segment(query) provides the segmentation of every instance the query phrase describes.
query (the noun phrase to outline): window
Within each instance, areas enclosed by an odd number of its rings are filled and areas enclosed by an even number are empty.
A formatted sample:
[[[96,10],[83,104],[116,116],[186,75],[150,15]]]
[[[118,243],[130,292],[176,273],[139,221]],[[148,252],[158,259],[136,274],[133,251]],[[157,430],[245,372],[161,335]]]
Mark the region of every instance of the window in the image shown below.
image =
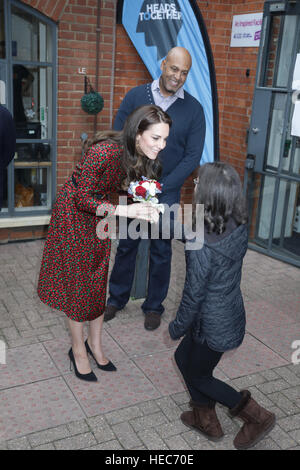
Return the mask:
[[[8,169],[4,184],[4,202],[0,217],[34,215],[50,213],[54,191],[55,176],[56,138],[55,108],[56,104],[55,86],[56,80],[56,27],[54,23],[33,9],[13,0],[0,0],[0,98],[12,113],[15,121],[17,138],[15,157]],[[6,37],[3,27],[4,23],[8,25]],[[1,79],[4,84],[4,91],[1,92]]]
[[[4,4],[3,0],[0,0],[0,59],[4,59],[5,57],[5,33],[4,14]]]

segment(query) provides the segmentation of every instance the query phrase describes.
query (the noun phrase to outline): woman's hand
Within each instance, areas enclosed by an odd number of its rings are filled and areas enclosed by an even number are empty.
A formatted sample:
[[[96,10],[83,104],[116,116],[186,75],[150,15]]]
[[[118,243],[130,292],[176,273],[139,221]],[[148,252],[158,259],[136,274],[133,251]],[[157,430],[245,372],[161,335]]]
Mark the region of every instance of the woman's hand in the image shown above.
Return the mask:
[[[146,203],[139,203],[139,202],[126,206],[117,206],[115,213],[115,215],[123,216],[128,218],[145,220],[151,223],[157,223],[159,220],[159,211],[154,207],[150,204]]]

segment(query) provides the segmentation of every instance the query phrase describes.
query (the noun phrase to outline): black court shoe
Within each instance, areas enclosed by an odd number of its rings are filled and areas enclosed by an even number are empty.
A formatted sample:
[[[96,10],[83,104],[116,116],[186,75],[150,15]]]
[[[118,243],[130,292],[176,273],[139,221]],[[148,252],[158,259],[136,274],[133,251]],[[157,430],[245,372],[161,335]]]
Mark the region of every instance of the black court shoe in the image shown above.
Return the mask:
[[[71,363],[73,363],[74,368],[76,377],[82,380],[91,382],[95,382],[98,380],[95,374],[91,371],[91,372],[86,374],[82,374],[78,371],[75,360],[73,352],[71,347],[68,354],[70,359],[70,371],[71,369]]]
[[[104,365],[100,365],[95,358],[93,354],[93,353],[90,348],[87,339],[85,342],[86,349],[88,354],[89,353],[95,361],[99,369],[106,371],[116,371],[117,369],[111,361]]]

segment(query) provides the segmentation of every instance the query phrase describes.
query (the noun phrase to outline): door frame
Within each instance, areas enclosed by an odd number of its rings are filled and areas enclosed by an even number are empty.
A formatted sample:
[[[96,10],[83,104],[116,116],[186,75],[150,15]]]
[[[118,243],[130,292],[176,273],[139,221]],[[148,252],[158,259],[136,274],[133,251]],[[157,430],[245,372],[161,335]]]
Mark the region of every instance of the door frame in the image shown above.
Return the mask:
[[[281,1],[267,0],[264,7],[262,34],[258,57],[255,87],[249,133],[244,186],[246,192],[248,188],[249,215],[252,216],[252,194],[254,190],[255,175],[261,175],[260,193],[255,222],[255,230],[254,241],[249,241],[250,248],[278,259],[300,267],[300,259],[296,260],[287,250],[280,251],[274,244],[274,233],[280,186],[281,182],[294,183],[300,184],[300,175],[292,174],[290,171],[294,162],[297,137],[292,137],[290,169],[288,173],[283,167],[284,163],[284,155],[292,107],[293,92],[292,87],[293,69],[300,44],[299,40],[300,32],[300,2],[293,3],[288,0]],[[270,47],[272,18],[276,16],[298,15],[293,45],[287,87],[264,86],[267,70],[269,46]],[[286,94],[286,99],[278,165],[275,172],[267,169],[266,158],[269,140],[269,136],[272,119],[271,109],[275,99],[276,94]],[[258,229],[261,211],[263,187],[262,183],[267,176],[275,178],[275,185],[271,213],[271,220],[267,242],[258,239]],[[285,200],[283,206],[282,224],[280,231],[280,240],[281,245],[284,235],[290,188],[285,192]],[[259,122],[261,129],[256,125],[259,106],[264,110],[263,116],[269,115],[264,125],[262,116]],[[284,25],[281,21],[278,48],[281,46]],[[275,65],[274,76],[277,70]]]

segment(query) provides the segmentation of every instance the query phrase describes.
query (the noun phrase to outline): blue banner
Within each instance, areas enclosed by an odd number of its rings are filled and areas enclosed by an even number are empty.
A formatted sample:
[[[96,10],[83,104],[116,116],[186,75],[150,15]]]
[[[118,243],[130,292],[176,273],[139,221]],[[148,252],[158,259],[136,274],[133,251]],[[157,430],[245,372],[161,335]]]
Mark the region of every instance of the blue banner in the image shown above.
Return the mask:
[[[184,88],[200,102],[204,109],[206,120],[206,137],[201,164],[219,159],[218,108],[217,90],[212,53],[205,25],[200,11],[195,0],[123,0],[118,3],[121,10],[122,24],[152,77],[156,80],[161,74],[160,66],[161,62],[172,47],[179,46],[184,47],[190,52],[192,59],[192,67],[185,83]]]

